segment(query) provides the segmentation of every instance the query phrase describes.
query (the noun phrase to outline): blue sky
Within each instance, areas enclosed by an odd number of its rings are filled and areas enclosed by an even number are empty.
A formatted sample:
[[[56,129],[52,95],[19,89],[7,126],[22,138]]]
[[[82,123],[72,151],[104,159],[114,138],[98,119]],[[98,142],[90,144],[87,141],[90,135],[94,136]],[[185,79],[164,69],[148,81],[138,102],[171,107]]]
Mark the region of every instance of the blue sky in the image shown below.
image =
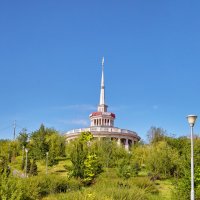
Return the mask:
[[[13,1],[0,1],[0,138],[12,138],[12,122],[16,120],[18,133],[22,128],[27,128],[29,132],[37,129],[42,122],[48,127],[53,127],[62,132],[75,128],[87,127],[89,123],[88,115],[95,110],[99,102],[101,71],[101,58],[105,56],[105,68],[106,102],[109,106],[109,110],[116,114],[115,126],[136,131],[144,140],[150,127],[155,126],[165,128],[168,133],[177,136],[186,135],[190,131],[185,117],[189,114],[200,114],[199,106],[200,102],[200,18],[200,1],[172,0],[161,1],[135,0],[118,1],[110,0],[71,1],[67,0],[54,1],[50,0],[38,1]],[[196,122],[195,133],[200,133],[200,122]]]

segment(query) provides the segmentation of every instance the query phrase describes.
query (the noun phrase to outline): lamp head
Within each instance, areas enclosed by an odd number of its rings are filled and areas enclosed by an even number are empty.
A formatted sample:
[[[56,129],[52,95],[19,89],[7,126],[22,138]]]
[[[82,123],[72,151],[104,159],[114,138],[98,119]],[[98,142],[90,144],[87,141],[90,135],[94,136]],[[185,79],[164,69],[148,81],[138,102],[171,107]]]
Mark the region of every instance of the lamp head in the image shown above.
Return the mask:
[[[195,125],[195,120],[196,122],[197,116],[195,115],[188,115],[187,117],[189,125],[192,127]]]

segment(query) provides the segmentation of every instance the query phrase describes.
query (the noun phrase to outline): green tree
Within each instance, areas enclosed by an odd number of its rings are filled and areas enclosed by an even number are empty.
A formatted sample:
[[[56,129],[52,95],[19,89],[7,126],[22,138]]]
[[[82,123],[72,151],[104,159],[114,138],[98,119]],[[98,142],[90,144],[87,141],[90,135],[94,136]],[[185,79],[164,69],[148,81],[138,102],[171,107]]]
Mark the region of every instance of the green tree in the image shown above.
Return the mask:
[[[129,179],[130,177],[137,176],[140,170],[139,164],[133,159],[133,154],[128,154],[127,152],[127,155],[122,158],[118,164],[118,176],[121,177],[125,179]]]
[[[49,149],[49,163],[48,161],[49,166],[52,166],[58,163],[57,159],[56,158],[60,156],[65,156],[65,140],[64,136],[61,135],[56,131],[52,132],[51,131],[51,135],[50,133],[46,138],[46,141],[48,145]],[[49,131],[48,129],[47,131]]]
[[[70,144],[71,148],[70,149],[70,158],[73,165],[73,176],[79,178],[81,178],[82,182],[86,185],[90,185],[93,181],[96,176],[102,171],[102,166],[98,156],[97,156],[95,152],[94,153],[92,147],[92,143],[93,135],[89,132],[82,132],[78,138]]]
[[[92,134],[89,132],[82,132],[80,136],[76,140],[72,142],[72,146],[70,154],[70,158],[72,162],[73,166],[73,174],[76,178],[77,177],[83,178],[84,176],[84,161],[86,160],[88,153],[89,149],[89,145],[88,145],[91,140]]]
[[[64,136],[60,135],[57,131],[51,128],[44,128],[46,127],[42,124],[39,129],[40,130],[34,131],[31,135],[30,150],[30,154],[32,157],[38,159],[36,160],[46,159],[46,152],[49,152],[49,163],[56,164],[56,157],[61,156],[65,156],[65,140]]]
[[[26,129],[25,128],[23,129],[22,130],[19,134],[17,138],[17,139],[19,142],[20,147],[23,148],[24,147],[25,149],[28,143],[28,140],[29,136]]]
[[[96,155],[97,154],[91,153],[93,154],[88,154],[84,162],[83,178],[83,182],[85,185],[89,185],[92,184],[95,177],[102,172],[102,166]]]
[[[133,161],[133,162],[138,164],[139,166],[137,167],[141,168],[145,168],[147,163],[147,159],[149,155],[150,147],[150,145],[140,144],[142,145],[136,145],[131,149],[131,153]]]
[[[38,159],[40,160],[45,158],[46,154],[49,150],[49,149],[48,145],[46,141],[46,137],[48,134],[44,125],[42,124],[39,129],[40,130],[34,131],[31,135],[31,141],[30,146],[31,144],[30,153],[33,157]]]
[[[172,142],[170,141],[173,146],[178,149],[179,155],[180,156],[182,169],[180,178],[175,181],[176,187],[176,189],[174,193],[174,199],[180,199],[186,200],[190,198],[191,180],[190,167],[191,163],[190,158],[190,147],[191,147],[190,143],[190,139],[186,137],[181,137]],[[200,186],[199,188],[200,182],[200,138],[195,136],[194,141],[194,175],[195,195],[195,199],[200,199]]]
[[[91,149],[94,153],[95,152],[100,159],[103,166],[107,168],[113,167],[117,166],[119,161],[124,157],[127,156],[128,152],[126,151],[124,147],[117,145],[116,141],[112,140],[108,138],[104,138],[106,139],[97,140],[92,142]]]
[[[146,162],[147,167],[153,174],[157,174],[162,176],[165,178],[170,177],[174,177],[179,176],[179,174],[182,169],[181,160],[176,149],[171,148],[165,141],[162,141],[158,143],[150,146],[149,151],[149,153]]]
[[[148,132],[147,135],[150,142],[151,143],[155,143],[161,141],[163,141],[165,138],[167,134],[165,130],[161,128],[159,128],[152,126]]]
[[[36,161],[34,158],[31,164],[30,171],[30,173],[31,175],[36,176],[38,173]]]

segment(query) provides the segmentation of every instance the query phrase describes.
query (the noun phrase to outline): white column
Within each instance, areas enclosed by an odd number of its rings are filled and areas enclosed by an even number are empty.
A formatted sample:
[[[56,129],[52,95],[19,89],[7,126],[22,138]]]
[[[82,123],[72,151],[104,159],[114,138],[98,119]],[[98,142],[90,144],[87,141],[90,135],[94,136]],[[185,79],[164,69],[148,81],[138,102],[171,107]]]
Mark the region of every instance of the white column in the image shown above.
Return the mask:
[[[125,144],[125,148],[128,152],[129,149],[129,146],[128,139],[127,138]]]

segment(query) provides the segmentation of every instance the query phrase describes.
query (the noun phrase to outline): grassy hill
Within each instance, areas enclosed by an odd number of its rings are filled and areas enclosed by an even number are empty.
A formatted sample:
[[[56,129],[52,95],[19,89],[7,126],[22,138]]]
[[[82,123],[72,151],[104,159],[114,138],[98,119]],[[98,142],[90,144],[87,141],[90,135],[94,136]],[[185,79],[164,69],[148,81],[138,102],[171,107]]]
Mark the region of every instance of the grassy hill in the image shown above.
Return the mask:
[[[147,175],[145,171],[141,171],[137,177],[133,177],[127,180],[118,177],[116,168],[108,168],[104,169],[103,173],[97,177],[92,185],[87,187],[83,187],[80,180],[77,180],[73,178],[69,178],[69,170],[71,166],[71,162],[65,158],[58,158],[58,164],[48,168],[48,173],[46,176],[46,165],[45,161],[37,162],[38,170],[38,176],[26,178],[31,182],[36,182],[41,179],[45,182],[36,187],[40,187],[40,190],[44,189],[44,191],[46,187],[49,187],[49,191],[41,198],[44,200],[64,200],[68,199],[75,200],[121,200],[141,200],[145,199],[154,200],[160,199],[164,200],[168,200],[172,199],[171,195],[173,188],[172,184],[170,180],[162,180],[150,181],[150,179]],[[16,169],[22,173],[23,173],[20,169],[22,157],[18,156],[12,163],[11,168]],[[61,187],[60,192],[50,187],[54,188],[53,183],[54,182],[58,183],[62,179],[60,186]],[[62,192],[62,184],[66,184],[67,182],[67,187],[66,191]],[[48,181],[44,180],[48,177]],[[50,186],[47,186],[47,182],[48,182]]]

